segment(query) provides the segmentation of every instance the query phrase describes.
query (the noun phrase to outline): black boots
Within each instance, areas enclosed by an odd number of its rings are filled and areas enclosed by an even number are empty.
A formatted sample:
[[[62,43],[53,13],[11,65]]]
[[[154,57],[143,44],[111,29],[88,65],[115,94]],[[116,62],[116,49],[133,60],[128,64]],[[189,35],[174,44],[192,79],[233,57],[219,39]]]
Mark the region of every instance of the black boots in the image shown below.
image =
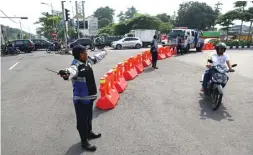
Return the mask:
[[[95,148],[97,147],[92,145],[87,141],[89,140],[86,140],[81,142],[81,146],[86,150],[88,151],[95,152],[97,148]]]
[[[88,140],[96,139],[101,137],[101,133],[96,134],[92,132],[90,132],[90,134],[88,136]]]
[[[158,67],[154,66],[151,67],[154,69],[158,69]]]
[[[92,132],[90,132],[89,136],[88,134],[88,139],[82,141],[81,144],[82,146],[85,150],[93,152],[96,151],[97,147],[92,145],[87,141],[89,140],[96,139],[101,137],[101,136],[100,132],[99,134],[96,134]]]

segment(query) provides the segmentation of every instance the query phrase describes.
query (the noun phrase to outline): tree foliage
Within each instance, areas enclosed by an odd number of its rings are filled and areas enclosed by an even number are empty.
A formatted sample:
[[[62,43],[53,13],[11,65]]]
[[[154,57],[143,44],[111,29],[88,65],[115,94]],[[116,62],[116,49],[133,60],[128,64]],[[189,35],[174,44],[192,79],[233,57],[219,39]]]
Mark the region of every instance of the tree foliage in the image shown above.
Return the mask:
[[[237,15],[237,11],[233,11],[235,10],[231,11],[230,11],[224,14],[225,15],[220,15],[216,22],[216,24],[219,24],[224,27],[221,28],[224,30],[226,30],[227,34],[227,40],[228,38],[228,32],[231,25],[233,25],[233,21],[236,19],[238,14]]]
[[[180,4],[179,10],[178,11],[178,15],[176,19],[176,26],[185,26],[191,28],[197,28],[203,30],[207,28],[209,28],[215,24],[215,21],[218,17],[218,13],[213,10],[212,7],[208,6],[206,3],[202,3],[195,1],[191,1],[189,2]]]
[[[101,28],[106,26],[112,23],[113,23],[113,18],[115,10],[107,6],[105,7],[101,7],[97,9],[94,13],[94,16],[98,18],[98,27]]]
[[[138,13],[137,9],[133,6],[129,8],[128,7],[126,12],[121,11],[117,16],[118,17],[120,22],[123,22],[127,20],[131,19]]]
[[[43,35],[44,36],[49,39],[51,39],[51,35],[54,31],[54,27],[57,33],[58,30],[59,32],[61,28],[60,25],[61,17],[59,16],[50,15],[48,12],[43,12],[42,15],[43,16],[39,18],[37,22],[33,23],[36,24],[41,24],[42,27],[38,28],[37,30],[37,34]]]
[[[170,15],[165,14],[167,13],[164,13],[156,15],[157,19],[158,17],[162,22],[166,22],[167,24],[167,22],[171,22],[171,19]]]
[[[127,20],[122,21],[116,24],[111,24],[107,26],[100,29],[99,34],[103,34],[104,33],[112,35],[123,35],[127,33],[129,33],[130,30],[139,29],[152,29],[159,30],[163,33],[167,33],[172,29],[172,25],[168,22],[166,23],[161,21],[159,18],[148,15],[141,14],[135,13],[135,15],[131,18]]]

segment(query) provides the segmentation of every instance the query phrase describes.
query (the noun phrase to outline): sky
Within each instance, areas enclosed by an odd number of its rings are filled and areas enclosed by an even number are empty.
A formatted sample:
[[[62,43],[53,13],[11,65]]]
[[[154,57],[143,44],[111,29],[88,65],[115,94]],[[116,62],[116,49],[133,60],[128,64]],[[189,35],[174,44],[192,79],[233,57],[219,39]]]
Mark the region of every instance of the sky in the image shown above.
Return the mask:
[[[177,11],[179,7],[179,4],[183,2],[187,2],[187,0],[158,0],[154,1],[140,0],[122,0],[118,1],[114,0],[85,0],[85,11],[86,17],[93,14],[96,9],[100,7],[108,6],[115,9],[115,16],[121,11],[125,11],[129,7],[133,6],[141,13],[146,13],[151,15],[155,15],[161,13],[166,13],[173,16],[174,11]],[[29,18],[26,20],[21,20],[21,26],[24,31],[29,32],[36,34],[36,29],[39,25],[34,24],[38,19],[41,15],[42,12],[50,12],[51,10],[50,4],[52,4],[54,10],[61,11],[61,0],[0,0],[0,8],[7,16],[11,17],[15,17],[24,16]],[[13,21],[6,19],[0,18],[0,24],[6,25],[15,28],[21,28],[19,23],[20,19],[13,19]],[[220,0],[221,3],[223,3],[221,12],[224,13],[228,11],[233,9],[234,0]],[[72,18],[72,14],[74,11],[74,1],[66,1],[65,5],[68,10],[69,8]],[[219,0],[199,0],[199,2],[204,2],[213,7]],[[4,16],[0,11],[0,17]],[[236,21],[236,24],[240,24],[240,21]],[[40,4],[42,3],[47,3],[50,5]],[[249,6],[253,6],[252,2]],[[250,25],[247,22],[246,25]]]

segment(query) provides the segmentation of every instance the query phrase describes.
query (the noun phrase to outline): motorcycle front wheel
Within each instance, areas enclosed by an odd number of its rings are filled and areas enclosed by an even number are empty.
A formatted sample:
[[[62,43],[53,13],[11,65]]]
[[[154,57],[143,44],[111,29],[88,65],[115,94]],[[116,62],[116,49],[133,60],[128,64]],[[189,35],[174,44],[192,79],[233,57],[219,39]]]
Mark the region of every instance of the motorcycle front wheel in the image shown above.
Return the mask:
[[[91,49],[89,50],[94,51],[95,50],[95,46],[93,46],[89,48]]]
[[[54,47],[49,46],[46,50],[47,53],[51,53],[52,52],[52,48]]]
[[[223,95],[218,92],[218,89],[215,89],[212,94],[212,110],[214,110],[214,111],[218,109],[220,107],[222,100]]]

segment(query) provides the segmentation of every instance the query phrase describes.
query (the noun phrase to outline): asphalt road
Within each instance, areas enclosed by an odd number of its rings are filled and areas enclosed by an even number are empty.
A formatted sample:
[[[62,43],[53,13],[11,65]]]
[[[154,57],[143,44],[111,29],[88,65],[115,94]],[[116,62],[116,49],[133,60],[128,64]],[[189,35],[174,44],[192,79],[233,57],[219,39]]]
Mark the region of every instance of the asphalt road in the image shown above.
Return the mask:
[[[113,155],[152,155],[156,154],[165,155],[183,155],[187,154],[198,155],[253,155],[253,94],[253,68],[251,64],[253,57],[253,51],[228,51],[233,62],[238,64],[236,72],[230,74],[230,80],[226,88],[223,104],[218,111],[212,112],[209,100],[204,99],[199,91],[200,87],[199,81],[204,70],[205,59],[209,52],[195,53],[163,60],[158,62],[159,70],[147,69],[133,81],[128,82],[128,88],[122,95],[117,107],[111,111],[102,112],[96,109],[94,111],[94,131],[102,132],[102,138],[91,142],[99,147],[96,153],[85,153],[80,147],[79,138],[76,128],[74,109],[71,98],[72,94],[71,83],[60,79],[59,77],[44,68],[49,68],[57,71],[68,66],[72,60],[72,56],[47,54],[43,51],[2,58],[2,74],[1,78],[2,96],[2,154],[7,155],[75,155],[84,154]],[[98,83],[100,77],[117,63],[141,51],[139,50],[127,50],[117,51],[110,51],[106,59],[94,66],[95,75]]]

